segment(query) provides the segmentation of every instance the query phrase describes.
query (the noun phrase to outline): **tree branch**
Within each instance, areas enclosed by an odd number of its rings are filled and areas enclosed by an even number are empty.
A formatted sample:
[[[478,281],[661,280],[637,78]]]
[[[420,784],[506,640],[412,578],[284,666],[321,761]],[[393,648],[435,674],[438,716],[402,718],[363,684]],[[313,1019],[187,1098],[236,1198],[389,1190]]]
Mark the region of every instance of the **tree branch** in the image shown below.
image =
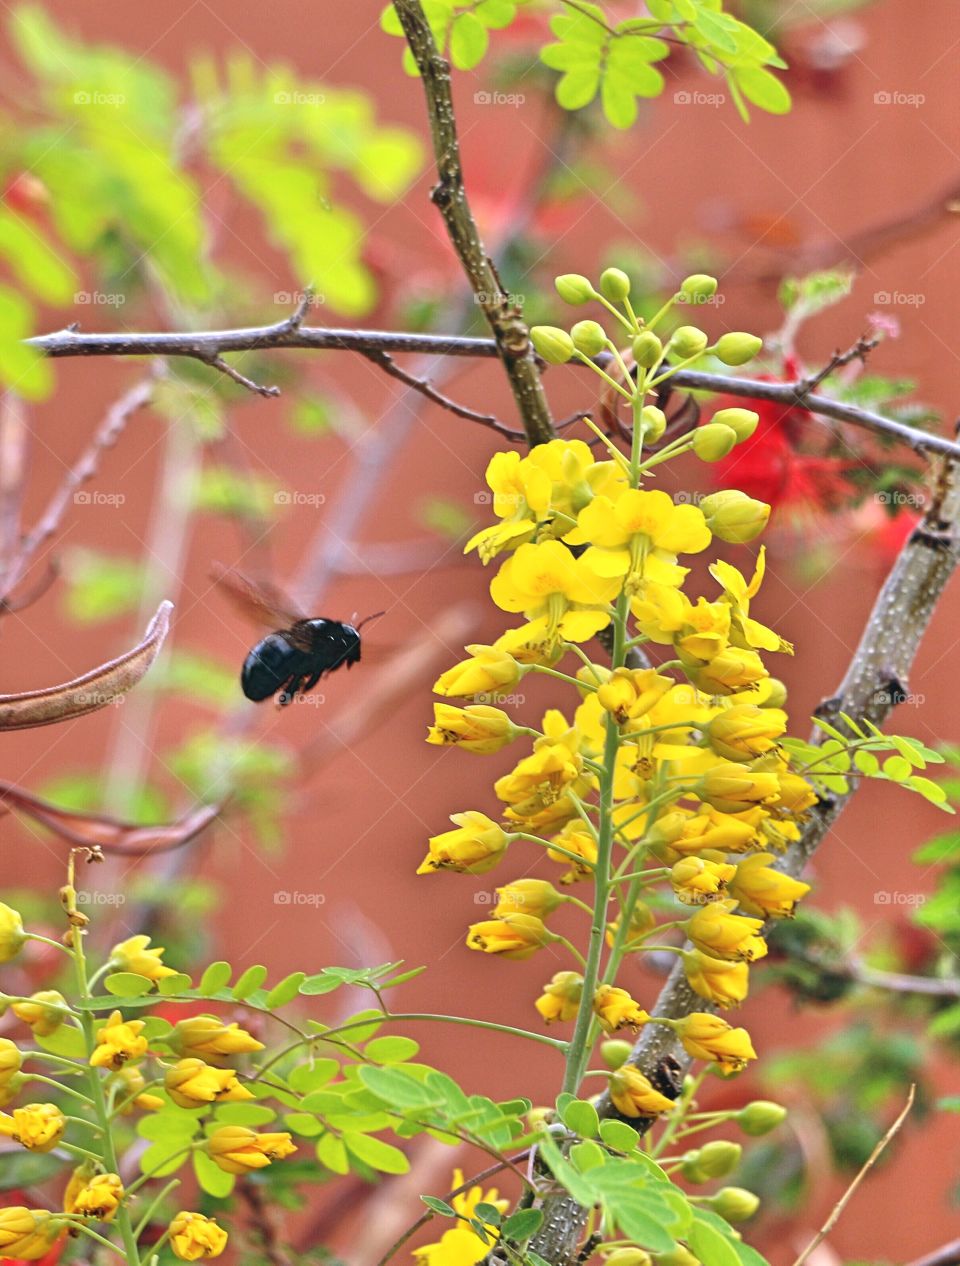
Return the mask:
[[[517,306],[505,292],[495,268],[484,247],[466,195],[448,62],[441,56],[420,0],[396,0],[394,7],[423,81],[439,181],[430,195],[444,219],[448,235],[492,331],[531,447],[554,437],[550,411],[526,325]]]

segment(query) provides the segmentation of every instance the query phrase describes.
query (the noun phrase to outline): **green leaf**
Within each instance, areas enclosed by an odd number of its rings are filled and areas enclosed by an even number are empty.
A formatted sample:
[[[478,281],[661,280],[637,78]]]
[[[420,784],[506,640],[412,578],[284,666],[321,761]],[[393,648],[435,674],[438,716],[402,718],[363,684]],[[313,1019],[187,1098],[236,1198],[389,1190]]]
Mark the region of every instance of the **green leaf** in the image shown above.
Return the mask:
[[[601,1140],[610,1147],[621,1152],[629,1153],[636,1149],[640,1136],[638,1131],[624,1122],[616,1120],[602,1120],[599,1126],[599,1132]]]
[[[178,972],[172,975],[161,977],[157,982],[157,992],[164,997],[171,997],[182,994],[193,987],[190,975]]]
[[[215,1116],[218,1124],[253,1127],[266,1125],[272,1122],[276,1117],[276,1111],[272,1108],[262,1104],[249,1102],[223,1103],[217,1106]]]
[[[441,1216],[453,1218],[458,1216],[455,1209],[443,1200],[429,1195],[420,1195],[421,1201],[433,1212]]]
[[[243,972],[231,990],[231,994],[234,999],[241,1001],[246,999],[262,986],[267,977],[267,968],[262,965],[254,965]]]
[[[556,87],[555,93],[558,104],[565,109],[570,110],[580,109],[588,105],[595,97],[600,84],[600,71],[598,65],[569,71],[560,79]]]
[[[340,1062],[333,1058],[317,1058],[310,1064],[299,1065],[291,1071],[287,1079],[289,1084],[292,1089],[302,1094],[307,1094],[322,1088],[340,1071]]]
[[[499,1227],[502,1220],[502,1215],[499,1209],[495,1205],[482,1201],[477,1203],[474,1209],[475,1216],[484,1224]]]
[[[487,29],[475,14],[468,11],[457,15],[452,25],[450,35],[450,54],[452,62],[459,70],[472,70],[483,58],[487,50],[489,39]]]
[[[406,1155],[396,1147],[368,1134],[344,1132],[343,1140],[348,1152],[377,1171],[396,1175],[407,1173],[410,1168],[410,1162]]]
[[[150,993],[153,987],[153,982],[148,978],[132,972],[116,972],[107,976],[104,980],[104,987],[108,993],[118,997],[137,997]]]
[[[316,1154],[321,1163],[332,1172],[342,1175],[349,1173],[349,1159],[346,1148],[342,1140],[334,1135],[327,1133],[318,1140],[316,1147]]]
[[[389,1106],[401,1111],[439,1106],[440,1099],[425,1086],[400,1069],[362,1066],[358,1071],[359,1078],[376,1096]]]
[[[522,1243],[527,1240],[538,1231],[543,1221],[543,1214],[540,1209],[520,1209],[506,1218],[502,1225],[502,1237],[514,1243]]]
[[[69,1157],[60,1158],[51,1154],[31,1153],[22,1151],[7,1151],[4,1156],[3,1167],[0,1173],[0,1191],[5,1191],[30,1187],[46,1182],[66,1166],[77,1163]]]
[[[736,68],[733,72],[739,89],[750,102],[766,112],[781,116],[789,112],[792,104],[790,94],[784,85],[773,73],[761,66]]]
[[[203,973],[197,987],[199,993],[203,995],[210,995],[215,994],[227,987],[232,976],[232,968],[229,962],[221,960],[210,964]]]
[[[203,1152],[198,1150],[193,1153],[194,1170],[199,1185],[204,1192],[217,1199],[224,1199],[230,1195],[236,1182],[236,1176],[223,1171]]]
[[[386,1064],[403,1062],[413,1058],[419,1052],[420,1046],[415,1040],[402,1036],[384,1036],[375,1038],[366,1044],[364,1051],[366,1058],[374,1062]]]
[[[594,1139],[599,1132],[600,1125],[599,1116],[593,1104],[583,1100],[574,1100],[566,1105],[561,1114],[562,1121],[572,1132],[584,1138]]]
[[[300,993],[306,996],[321,996],[332,992],[341,987],[346,982],[325,970],[315,975],[307,976],[300,986]]]
[[[586,1140],[572,1144],[569,1150],[570,1159],[581,1174],[585,1174],[591,1170],[604,1165],[606,1160],[606,1154],[599,1144],[592,1140]]]
[[[183,1150],[184,1144],[178,1139],[166,1139],[156,1142],[143,1150],[139,1162],[142,1175],[149,1173],[152,1178],[163,1177],[175,1172],[186,1162],[189,1154]]]
[[[269,991],[264,1004],[271,1009],[282,1007],[291,1001],[299,994],[300,989],[306,978],[306,974],[302,971],[291,973]]]

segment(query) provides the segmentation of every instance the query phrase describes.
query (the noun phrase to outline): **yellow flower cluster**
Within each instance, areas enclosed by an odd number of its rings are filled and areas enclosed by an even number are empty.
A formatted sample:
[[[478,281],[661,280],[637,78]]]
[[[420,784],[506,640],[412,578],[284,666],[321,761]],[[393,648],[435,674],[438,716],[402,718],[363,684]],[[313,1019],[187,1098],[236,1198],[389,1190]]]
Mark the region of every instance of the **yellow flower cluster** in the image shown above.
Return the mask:
[[[440,675],[429,743],[489,754],[524,740],[528,749],[492,785],[502,807],[498,819],[476,810],[453,815],[454,829],[433,837],[419,871],[484,874],[520,845],[537,844],[547,860],[562,867],[559,885],[594,884],[593,935],[586,957],[545,922],[569,900],[543,878],[516,880],[501,887],[491,916],[469,928],[468,947],[507,959],[526,959],[548,944],[563,944],[579,961],[554,975],[535,1004],[545,1023],[587,1019],[594,1034],[649,1023],[652,1017],[615,983],[620,961],[680,927],[690,945],[656,945],[677,952],[693,992],[724,1009],[747,995],[749,965],[766,955],[765,920],[788,917],[809,886],[777,869],[777,855],[797,836],[816,795],[791,764],[780,742],[787,729],[786,691],[764,663],[769,653],[792,654],[791,644],[751,613],[766,569],[763,547],[744,571],[720,558],[708,566],[715,590],[705,596],[688,593],[689,559],[722,542],[740,546],[756,539],[767,523],[770,508],[731,488],[697,503],[651,486],[655,466],[683,452],[716,461],[753,432],[759,418],[748,409],[724,409],[707,425],[670,440],[662,412],[645,399],[673,371],[709,350],[728,364],[742,364],[758,351],[759,341],[747,334],[726,334],[710,348],[705,334],[687,325],[663,340],[625,305],[622,314],[605,305],[633,334],[631,346],[622,351],[595,321],[533,330],[536,351],[552,364],[580,358],[631,404],[635,428],[629,457],[591,426],[605,450],[579,440],[554,439],[527,454],[498,453],[486,469],[495,520],[466,544],[487,564],[498,563],[489,591],[497,608],[520,619],[490,645],[470,645],[468,658]],[[686,1017],[676,1035],[692,1056],[734,1072],[755,1056],[747,1033],[703,1012]],[[573,696],[573,711],[548,710],[537,727],[519,722],[499,707],[528,674],[564,681]],[[613,1074],[612,1101],[626,1116],[652,1115],[671,1105],[633,1069]],[[647,897],[659,887],[679,903],[660,936]],[[608,960],[602,968],[596,950],[598,921]],[[610,374],[595,359],[606,350]]]

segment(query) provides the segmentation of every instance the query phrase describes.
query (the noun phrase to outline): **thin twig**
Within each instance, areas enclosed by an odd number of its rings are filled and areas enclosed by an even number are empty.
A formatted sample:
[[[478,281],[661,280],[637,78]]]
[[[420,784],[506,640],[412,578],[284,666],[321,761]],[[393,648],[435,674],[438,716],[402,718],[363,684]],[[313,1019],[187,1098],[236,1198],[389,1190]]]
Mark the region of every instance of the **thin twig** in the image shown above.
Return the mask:
[[[960,1239],[956,1239],[911,1262],[908,1266],[957,1266],[960,1261]]]
[[[204,362],[218,370],[237,384],[254,393],[269,398],[275,398],[281,394],[280,388],[274,385],[269,386],[258,383],[242,373],[228,362],[221,356],[217,355]]]
[[[874,969],[854,959],[849,966],[850,975],[857,983],[886,990],[892,992],[923,995],[927,996],[960,998],[960,979],[954,978],[926,977]]]
[[[881,340],[879,335],[864,335],[860,336],[854,344],[845,351],[838,350],[821,369],[803,380],[803,394],[808,395],[832,374],[856,360],[864,365],[868,355],[878,346]]]
[[[795,1261],[794,1266],[802,1266],[826,1238],[836,1224],[855,1193],[880,1156],[903,1125],[914,1103],[916,1087],[911,1084],[906,1102],[902,1110],[874,1148],[864,1165],[834,1207],[825,1223]]]
[[[381,368],[384,372],[402,382],[435,403],[462,418],[476,422],[493,430],[513,441],[522,441],[526,439],[526,432],[509,427],[494,415],[482,413],[460,404],[439,391],[424,377],[419,377],[397,365],[390,353],[379,350],[372,350],[365,353],[367,359]]]

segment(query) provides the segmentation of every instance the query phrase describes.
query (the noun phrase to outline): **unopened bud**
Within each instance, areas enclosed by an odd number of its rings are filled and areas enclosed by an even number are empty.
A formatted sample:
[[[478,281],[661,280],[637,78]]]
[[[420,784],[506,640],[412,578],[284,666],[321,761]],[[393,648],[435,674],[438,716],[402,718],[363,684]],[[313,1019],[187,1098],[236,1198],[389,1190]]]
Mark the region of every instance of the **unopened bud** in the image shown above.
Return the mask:
[[[696,455],[705,461],[712,462],[720,460],[731,452],[737,442],[737,436],[733,429],[721,423],[712,422],[698,428],[693,434],[693,447]]]
[[[780,680],[772,677],[764,679],[760,685],[757,706],[764,708],[773,708],[784,709],[787,699],[787,686]]]
[[[639,367],[647,369],[651,368],[658,363],[662,356],[663,346],[659,337],[652,330],[644,330],[633,338],[632,345],[633,358]]]
[[[665,413],[655,405],[647,405],[642,409],[640,421],[640,425],[643,438],[649,442],[657,442],[664,434],[667,422]]]
[[[687,300],[695,302],[702,302],[711,297],[716,293],[718,286],[717,278],[704,274],[692,274],[684,279],[680,287],[680,292]]]
[[[604,1259],[605,1266],[652,1266],[652,1260],[649,1254],[642,1249],[634,1247],[622,1247],[615,1250]]]
[[[711,420],[730,427],[737,434],[737,442],[741,442],[751,437],[755,431],[759,422],[759,414],[752,410],[737,407],[733,407],[716,411]]]
[[[707,1202],[713,1210],[729,1222],[734,1223],[746,1221],[756,1213],[760,1203],[759,1197],[744,1188],[734,1187],[727,1187],[720,1190]]]
[[[631,1045],[628,1041],[621,1039],[611,1039],[602,1043],[601,1048],[601,1057],[606,1068],[612,1072],[623,1066],[631,1052]]]
[[[656,1259],[657,1266],[701,1266],[700,1260],[686,1247],[679,1244],[667,1252],[657,1254]]]
[[[626,273],[619,269],[612,268],[605,269],[600,278],[600,290],[603,296],[612,302],[621,302],[629,296],[631,287],[630,280]]]
[[[555,278],[555,287],[559,296],[564,302],[573,306],[580,306],[596,297],[596,292],[590,281],[583,275],[572,273],[561,275]]]
[[[572,328],[570,334],[576,349],[585,355],[591,357],[596,356],[606,348],[608,340],[604,329],[598,322],[591,320],[578,321]]]
[[[763,347],[763,340],[758,336],[743,332],[730,332],[721,336],[712,349],[713,353],[725,364],[729,366],[741,366],[753,359]]]
[[[683,1158],[682,1170],[684,1177],[693,1182],[703,1182],[727,1176],[739,1165],[742,1153],[742,1145],[726,1140],[714,1140],[695,1150],[689,1151]]]
[[[705,332],[696,327],[688,325],[679,327],[670,338],[670,348],[682,359],[687,359],[700,354],[708,346],[708,338]]]
[[[742,544],[751,541],[764,530],[770,515],[770,506],[738,490],[730,489],[711,494],[701,500],[700,505],[710,531],[720,539],[729,543]]]
[[[549,364],[562,364],[567,362],[572,358],[575,348],[572,338],[565,330],[551,326],[534,326],[530,331],[531,341],[537,353]]]
[[[761,1136],[773,1130],[787,1118],[788,1113],[786,1108],[776,1102],[765,1100],[755,1100],[741,1109],[734,1119],[745,1134],[752,1136]]]

